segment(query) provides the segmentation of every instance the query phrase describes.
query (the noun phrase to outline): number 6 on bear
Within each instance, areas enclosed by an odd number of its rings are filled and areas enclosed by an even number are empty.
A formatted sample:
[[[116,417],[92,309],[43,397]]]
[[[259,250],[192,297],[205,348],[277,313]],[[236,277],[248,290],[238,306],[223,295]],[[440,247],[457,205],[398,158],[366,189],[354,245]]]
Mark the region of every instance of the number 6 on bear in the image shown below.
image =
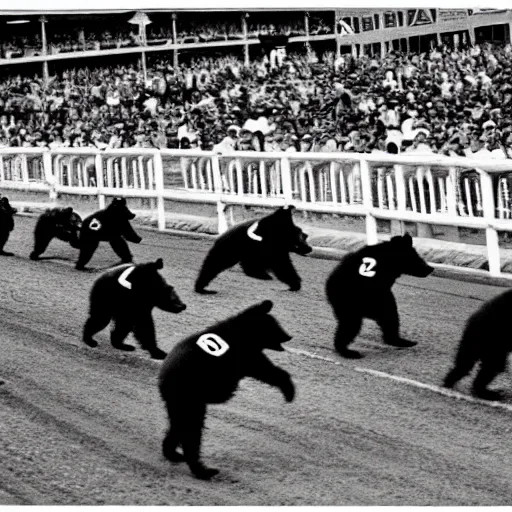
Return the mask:
[[[371,277],[375,276],[376,272],[374,269],[377,263],[377,261],[373,258],[369,257],[365,257],[362,259],[362,263],[359,268],[359,274],[365,277]]]
[[[229,348],[227,342],[217,335],[212,333],[208,333],[200,336],[196,343],[202,350],[213,356],[218,357],[224,354]]]

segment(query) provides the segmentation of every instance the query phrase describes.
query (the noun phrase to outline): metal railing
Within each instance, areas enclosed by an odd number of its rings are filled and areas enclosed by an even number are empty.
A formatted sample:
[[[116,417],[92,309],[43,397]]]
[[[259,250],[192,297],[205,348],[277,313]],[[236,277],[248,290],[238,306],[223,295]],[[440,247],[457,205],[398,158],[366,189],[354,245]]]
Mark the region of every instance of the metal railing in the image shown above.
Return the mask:
[[[160,230],[165,228],[165,199],[171,200],[217,204],[219,233],[229,228],[226,206],[241,205],[276,207],[290,203],[304,211],[360,216],[365,219],[367,243],[377,243],[377,219],[386,219],[453,226],[485,230],[489,270],[492,275],[500,274],[498,231],[512,231],[512,196],[511,191],[512,161],[486,161],[430,155],[382,155],[347,153],[273,153],[237,152],[220,154],[212,151],[139,149],[100,150],[93,148],[64,148],[53,150],[18,148],[2,148],[0,152],[0,180],[2,188],[48,191],[53,201],[59,193],[97,196],[99,208],[105,207],[105,196],[153,198]]]

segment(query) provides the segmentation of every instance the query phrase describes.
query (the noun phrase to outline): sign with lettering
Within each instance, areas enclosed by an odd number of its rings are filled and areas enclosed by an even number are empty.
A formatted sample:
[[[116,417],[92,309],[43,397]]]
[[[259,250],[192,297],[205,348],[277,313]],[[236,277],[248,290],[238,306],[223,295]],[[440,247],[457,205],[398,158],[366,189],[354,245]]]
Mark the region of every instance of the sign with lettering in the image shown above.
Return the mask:
[[[469,14],[467,9],[438,9],[438,23],[444,23],[463,20],[467,18]]]

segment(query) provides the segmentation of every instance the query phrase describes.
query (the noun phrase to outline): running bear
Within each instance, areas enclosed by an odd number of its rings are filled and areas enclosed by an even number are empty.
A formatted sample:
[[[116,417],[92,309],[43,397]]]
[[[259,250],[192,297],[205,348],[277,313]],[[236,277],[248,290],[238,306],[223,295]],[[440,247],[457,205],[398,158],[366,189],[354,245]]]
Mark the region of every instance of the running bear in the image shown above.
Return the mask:
[[[311,252],[312,248],[306,243],[307,236],[301,229],[294,224],[292,216],[293,206],[285,206],[266,216],[256,221],[252,220],[240,223],[218,237],[205,259],[195,284],[195,292],[203,294],[212,294],[217,292],[205,289],[213,279],[223,271],[240,263],[243,271],[249,277],[264,280],[272,280],[268,272],[273,273],[276,278],[289,286],[291,291],[298,291],[301,287],[301,279],[294,267],[290,257],[290,251],[304,256]]]
[[[240,313],[187,338],[178,343],[168,355],[164,362],[159,375],[159,391],[166,405],[170,427],[162,443],[163,455],[172,462],[185,461],[194,475],[200,479],[209,479],[218,473],[218,469],[208,468],[201,462],[200,453],[202,433],[208,404],[227,402],[235,393],[239,383],[244,377],[251,377],[280,389],[288,403],[294,400],[295,392],[294,385],[289,374],[272,363],[263,353],[264,348],[283,352],[282,343],[289,341],[290,337],[270,313],[273,303],[266,300],[247,309]],[[180,444],[184,454],[176,452]]]
[[[3,249],[8,240],[10,235],[14,228],[14,216],[17,212],[17,210],[11,206],[7,197],[2,197],[0,200],[0,255],[7,256],[13,256],[13,252],[8,252]]]
[[[142,239],[133,229],[130,223],[136,216],[128,209],[125,198],[115,198],[107,207],[92,214],[84,219],[80,233],[80,254],[75,268],[79,270],[84,270],[87,263],[89,262],[101,241],[108,241],[114,251],[121,259],[122,263],[132,263],[132,255],[125,240],[135,243],[140,243]]]
[[[446,376],[444,380],[444,387],[452,388],[457,382],[470,373],[476,364],[481,363],[472,385],[472,392],[474,396],[487,400],[499,400],[503,398],[501,391],[488,389],[491,382],[501,373],[507,369],[507,359],[512,349],[512,343],[509,339],[509,331],[510,325],[508,315],[510,315],[512,304],[512,290],[508,290],[485,303],[468,319],[459,344],[453,367]]]
[[[83,334],[83,340],[89,347],[97,347],[97,342],[92,338],[95,334],[102,330],[113,320],[115,325],[111,332],[111,343],[114,348],[125,351],[135,351],[134,347],[123,342],[132,331],[143,349],[147,350],[153,359],[165,359],[166,353],[157,347],[155,329],[152,313],[153,308],[157,307],[168,312],[179,313],[186,309],[186,305],[182,303],[173,287],[168,284],[158,271],[163,268],[163,259],[158,259],[154,262],[142,264],[124,264],[102,274],[93,285],[90,296],[90,308],[89,317],[85,324]]]
[[[35,260],[39,259],[54,237],[62,241],[67,242],[74,248],[79,249],[80,230],[82,225],[82,220],[78,213],[74,212],[72,207],[60,208],[56,208],[48,209],[39,216],[34,232],[34,248],[30,255],[30,259]]]
[[[330,275],[326,284],[326,293],[338,322],[334,343],[339,354],[347,358],[357,359],[363,357],[360,352],[348,348],[360,331],[363,319],[368,318],[375,320],[382,330],[384,343],[397,347],[412,347],[417,343],[401,338],[399,334],[399,318],[396,301],[391,289],[398,277],[405,274],[424,278],[434,270],[418,254],[412,244],[412,237],[408,234],[403,235],[392,237],[390,241],[368,246],[346,255]]]

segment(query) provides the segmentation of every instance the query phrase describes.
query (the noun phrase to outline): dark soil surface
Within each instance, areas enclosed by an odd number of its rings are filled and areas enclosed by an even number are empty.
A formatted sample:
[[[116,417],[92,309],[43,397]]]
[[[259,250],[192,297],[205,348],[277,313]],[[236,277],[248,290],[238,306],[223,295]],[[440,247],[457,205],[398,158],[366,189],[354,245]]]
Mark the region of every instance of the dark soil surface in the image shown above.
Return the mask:
[[[435,392],[356,370],[363,367],[437,386],[450,366],[465,320],[485,300],[501,292],[502,288],[435,277],[425,279],[401,278],[395,287],[404,335],[419,342],[416,348],[401,350],[382,345],[376,325],[368,321],[354,346],[366,355],[361,361],[342,360],[334,352],[332,342],[335,323],[324,295],[324,282],[336,261],[294,257],[303,279],[303,291],[293,294],[277,281],[265,282],[248,279],[237,268],[223,273],[211,286],[220,292],[214,297],[193,294],[193,282],[211,241],[183,238],[142,230],[143,243],[132,247],[137,262],[165,258],[163,273],[189,307],[181,315],[154,312],[160,346],[168,351],[180,338],[266,298],[275,301],[274,313],[293,338],[286,353],[267,352],[270,358],[291,373],[297,386],[297,400],[287,405],[279,391],[247,378],[233,401],[209,408],[202,453],[206,463],[222,471],[210,483],[193,479],[185,465],[167,463],[159,451],[167,420],[156,386],[159,364],[140,349],[127,355],[110,347],[107,330],[97,336],[101,346],[93,350],[81,343],[81,330],[87,315],[89,289],[100,272],[117,261],[108,244],[101,246],[91,263],[98,271],[84,274],[73,269],[77,252],[62,242],[53,241],[46,255],[67,258],[29,261],[35,219],[16,217],[16,227],[5,249],[16,252],[13,258],[0,257],[0,346],[0,379],[6,381],[0,387],[0,505],[348,505],[510,505],[512,501],[512,412],[441,395]],[[496,387],[510,387],[507,374],[496,380]],[[462,381],[458,389],[466,394],[470,381]],[[512,404],[512,391],[506,402]]]

